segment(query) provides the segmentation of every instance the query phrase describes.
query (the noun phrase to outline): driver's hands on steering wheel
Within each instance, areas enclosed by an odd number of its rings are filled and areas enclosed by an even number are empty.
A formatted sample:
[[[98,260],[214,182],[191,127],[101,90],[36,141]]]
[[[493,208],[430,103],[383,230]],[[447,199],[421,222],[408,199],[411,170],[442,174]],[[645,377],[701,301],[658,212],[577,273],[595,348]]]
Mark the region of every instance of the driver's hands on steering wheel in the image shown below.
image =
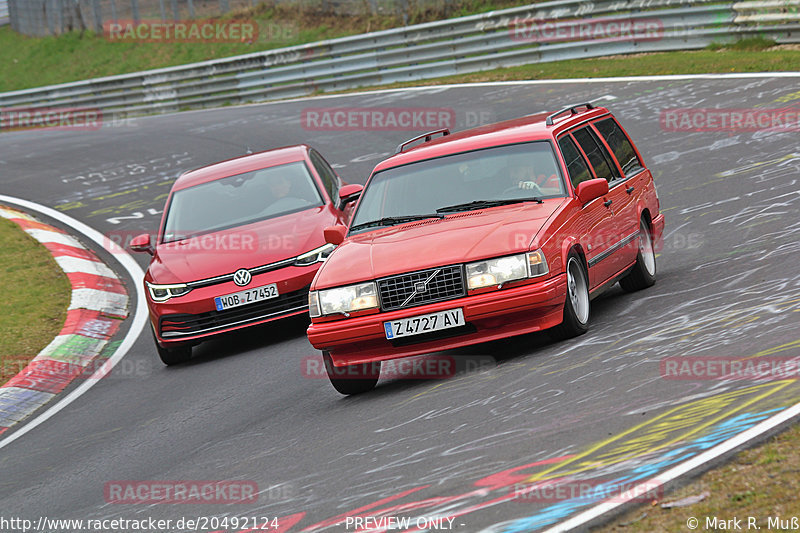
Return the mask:
[[[524,180],[518,182],[516,186],[513,186],[506,189],[502,192],[503,197],[510,197],[521,196],[519,193],[526,190],[525,196],[543,196],[543,192],[539,186],[535,181]],[[531,194],[527,194],[528,191]]]

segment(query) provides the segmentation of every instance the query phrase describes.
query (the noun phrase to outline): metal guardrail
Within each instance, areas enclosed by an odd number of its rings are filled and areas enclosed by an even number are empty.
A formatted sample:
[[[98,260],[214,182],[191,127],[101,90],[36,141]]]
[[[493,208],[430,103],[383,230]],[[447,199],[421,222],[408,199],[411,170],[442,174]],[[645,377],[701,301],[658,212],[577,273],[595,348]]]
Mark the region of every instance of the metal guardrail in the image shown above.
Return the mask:
[[[800,43],[800,24],[797,13],[800,0],[771,0],[725,3],[708,0],[602,0],[590,4],[579,0],[562,0],[308,44],[206,62],[0,94],[0,108],[22,107],[31,110],[58,107],[98,108],[107,117],[166,112],[188,109],[279,99],[387,83],[417,80],[524,64],[639,52],[699,49],[714,42],[725,43],[748,37],[763,36],[781,43]],[[0,115],[0,129],[5,125]],[[638,34],[632,28],[644,29]]]
[[[0,26],[5,25],[9,23],[9,15],[8,0],[0,0]]]

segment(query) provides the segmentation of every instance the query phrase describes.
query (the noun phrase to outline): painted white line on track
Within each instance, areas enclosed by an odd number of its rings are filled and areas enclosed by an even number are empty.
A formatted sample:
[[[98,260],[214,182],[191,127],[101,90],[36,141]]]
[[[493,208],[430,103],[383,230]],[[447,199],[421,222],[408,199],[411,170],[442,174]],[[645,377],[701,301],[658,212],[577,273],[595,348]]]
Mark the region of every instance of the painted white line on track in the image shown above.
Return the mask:
[[[96,372],[54,405],[4,439],[0,440],[0,449],[15,441],[59,412],[80,397],[104,376],[124,357],[140,335],[146,325],[148,313],[143,288],[139,282],[145,275],[136,262],[125,250],[96,230],[77,220],[54,209],[26,200],[0,194],[0,203],[7,203],[40,213],[70,227],[113,255],[126,271],[134,282],[137,300],[130,329],[123,340],[101,369]]]
[[[544,533],[559,533],[578,528],[628,502],[649,490],[653,490],[670,482],[685,474],[690,472],[734,449],[788,421],[800,414],[800,402],[772,416],[749,429],[686,461],[677,465],[654,478],[644,482],[631,489],[625,497],[616,497],[612,500],[601,503],[551,528],[544,531]],[[643,489],[645,492],[636,492]]]
[[[517,80],[494,82],[477,82],[446,84],[437,84],[408,87],[387,88],[335,94],[308,96],[260,102],[253,102],[220,108],[195,109],[170,113],[140,116],[134,117],[136,121],[162,118],[177,115],[185,116],[192,113],[196,113],[225,110],[257,106],[264,106],[327,99],[348,98],[394,92],[401,92],[428,91],[434,89],[443,89],[522,85],[579,84],[611,83],[630,82],[713,80],[740,79],[786,78],[800,78],[800,72],[787,71],[785,72],[734,73],[685,74],[642,76],[629,76],[594,78],[581,78],[526,80]],[[472,74],[480,74],[480,71]]]

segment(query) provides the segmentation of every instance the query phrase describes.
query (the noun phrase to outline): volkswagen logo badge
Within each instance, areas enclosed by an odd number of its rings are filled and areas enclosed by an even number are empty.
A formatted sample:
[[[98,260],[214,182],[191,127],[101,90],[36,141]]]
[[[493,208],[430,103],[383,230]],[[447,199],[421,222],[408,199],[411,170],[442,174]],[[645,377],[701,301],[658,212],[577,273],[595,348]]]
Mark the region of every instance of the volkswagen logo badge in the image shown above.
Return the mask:
[[[249,284],[251,280],[251,275],[249,271],[245,269],[239,269],[234,273],[233,278],[234,283],[238,286],[245,286]]]

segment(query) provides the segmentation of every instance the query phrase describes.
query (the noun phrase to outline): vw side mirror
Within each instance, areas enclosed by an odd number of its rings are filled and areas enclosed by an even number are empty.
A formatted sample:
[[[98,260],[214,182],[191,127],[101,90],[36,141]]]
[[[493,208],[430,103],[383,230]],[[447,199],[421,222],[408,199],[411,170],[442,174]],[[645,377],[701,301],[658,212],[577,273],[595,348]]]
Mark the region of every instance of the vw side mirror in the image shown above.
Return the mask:
[[[338,206],[339,210],[343,210],[346,205],[357,200],[364,188],[364,185],[354,184],[349,184],[340,188],[339,193],[339,204]]]
[[[153,256],[154,250],[151,243],[151,238],[149,234],[143,234],[137,236],[132,239],[129,245],[130,249],[135,252],[144,252],[148,253]]]

